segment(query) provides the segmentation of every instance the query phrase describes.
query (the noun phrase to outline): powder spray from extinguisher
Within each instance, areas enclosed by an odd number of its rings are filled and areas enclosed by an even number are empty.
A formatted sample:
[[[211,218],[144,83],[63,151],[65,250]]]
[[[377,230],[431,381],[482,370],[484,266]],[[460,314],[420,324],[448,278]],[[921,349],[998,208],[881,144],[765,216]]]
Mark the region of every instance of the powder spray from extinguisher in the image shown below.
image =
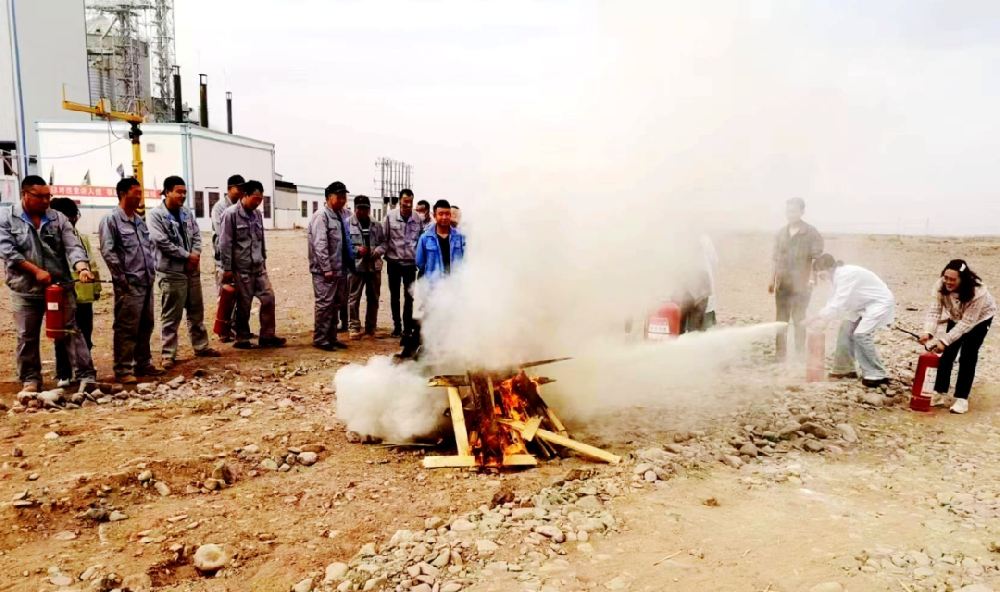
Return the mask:
[[[821,382],[826,379],[825,356],[825,333],[822,331],[810,331],[807,335],[807,349],[808,353],[807,370],[806,376],[807,382]]]

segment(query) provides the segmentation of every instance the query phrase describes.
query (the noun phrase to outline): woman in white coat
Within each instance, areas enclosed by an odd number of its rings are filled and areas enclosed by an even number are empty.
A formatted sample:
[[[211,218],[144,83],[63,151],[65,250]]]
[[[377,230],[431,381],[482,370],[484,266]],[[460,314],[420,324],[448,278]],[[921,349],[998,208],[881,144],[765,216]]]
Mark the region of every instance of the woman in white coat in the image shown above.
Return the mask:
[[[845,265],[828,254],[824,254],[814,263],[818,279],[832,281],[833,292],[823,309],[811,324],[825,324],[841,316],[847,319],[841,326],[835,358],[835,368],[855,368],[855,360],[862,370],[862,380],[865,387],[874,388],[888,383],[888,374],[875,346],[873,338],[874,331],[888,326],[893,322],[895,302],[893,294],[882,280],[872,272],[859,266]]]

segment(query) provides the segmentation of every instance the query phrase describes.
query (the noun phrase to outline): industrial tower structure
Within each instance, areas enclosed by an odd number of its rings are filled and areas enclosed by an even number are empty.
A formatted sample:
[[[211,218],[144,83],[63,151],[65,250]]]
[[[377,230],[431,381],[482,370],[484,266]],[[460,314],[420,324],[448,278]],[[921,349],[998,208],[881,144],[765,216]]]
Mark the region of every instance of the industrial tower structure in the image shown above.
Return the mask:
[[[375,164],[378,176],[375,181],[387,211],[395,208],[398,203],[399,193],[402,189],[412,189],[411,177],[413,169],[412,165],[389,158],[380,158]]]
[[[175,49],[173,0],[86,0],[88,28],[88,66],[91,72],[91,87],[98,96],[92,99],[108,98],[114,111],[141,113],[153,121],[171,121],[173,116],[172,77]]]

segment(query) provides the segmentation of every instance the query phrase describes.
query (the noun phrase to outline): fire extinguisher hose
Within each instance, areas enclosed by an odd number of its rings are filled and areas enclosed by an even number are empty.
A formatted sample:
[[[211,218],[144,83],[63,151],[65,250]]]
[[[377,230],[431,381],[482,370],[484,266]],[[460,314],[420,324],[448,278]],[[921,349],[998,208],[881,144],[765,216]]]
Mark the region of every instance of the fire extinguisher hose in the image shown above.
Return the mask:
[[[914,338],[919,341],[921,336],[916,333],[902,328],[895,325],[894,324],[891,328],[895,330],[899,331],[913,337]],[[930,349],[925,343],[924,346],[925,350],[930,351]]]

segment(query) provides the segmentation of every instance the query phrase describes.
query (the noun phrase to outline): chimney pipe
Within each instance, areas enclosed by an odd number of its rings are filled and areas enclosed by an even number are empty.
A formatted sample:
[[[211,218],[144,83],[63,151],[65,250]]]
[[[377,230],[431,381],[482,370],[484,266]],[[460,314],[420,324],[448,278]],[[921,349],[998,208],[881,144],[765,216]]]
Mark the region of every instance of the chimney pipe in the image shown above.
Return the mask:
[[[182,97],[182,86],[179,66],[173,66],[173,82],[174,104],[174,119],[176,123],[184,123],[184,115]]]
[[[209,128],[208,102],[208,92],[207,75],[201,73],[200,78],[200,123],[202,127]]]
[[[233,134],[233,113],[232,106],[233,108],[232,95],[231,91],[226,93],[227,109],[227,129],[229,134]]]

